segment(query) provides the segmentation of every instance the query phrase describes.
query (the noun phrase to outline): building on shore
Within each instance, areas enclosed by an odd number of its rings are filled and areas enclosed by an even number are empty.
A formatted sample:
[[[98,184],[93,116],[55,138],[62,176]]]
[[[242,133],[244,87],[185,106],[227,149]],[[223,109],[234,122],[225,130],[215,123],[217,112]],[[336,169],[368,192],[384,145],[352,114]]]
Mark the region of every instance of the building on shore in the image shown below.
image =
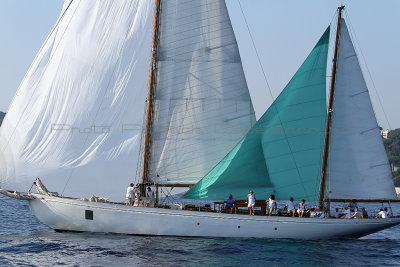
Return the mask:
[[[382,129],[381,131],[380,129],[381,135],[384,139],[387,139],[388,137],[388,135],[391,130],[387,129],[386,130]]]

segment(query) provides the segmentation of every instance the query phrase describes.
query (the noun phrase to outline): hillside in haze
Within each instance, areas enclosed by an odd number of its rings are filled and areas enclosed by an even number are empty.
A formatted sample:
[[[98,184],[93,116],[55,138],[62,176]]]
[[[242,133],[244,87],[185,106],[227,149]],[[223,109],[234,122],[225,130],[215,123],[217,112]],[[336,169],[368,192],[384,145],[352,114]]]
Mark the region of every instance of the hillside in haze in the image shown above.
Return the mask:
[[[1,125],[3,120],[5,116],[5,113],[4,113],[0,111],[0,127]]]
[[[395,185],[395,186],[399,187],[400,185],[400,128],[390,131],[387,139],[384,139],[385,148],[388,155],[389,161],[390,162],[392,166],[393,177]]]

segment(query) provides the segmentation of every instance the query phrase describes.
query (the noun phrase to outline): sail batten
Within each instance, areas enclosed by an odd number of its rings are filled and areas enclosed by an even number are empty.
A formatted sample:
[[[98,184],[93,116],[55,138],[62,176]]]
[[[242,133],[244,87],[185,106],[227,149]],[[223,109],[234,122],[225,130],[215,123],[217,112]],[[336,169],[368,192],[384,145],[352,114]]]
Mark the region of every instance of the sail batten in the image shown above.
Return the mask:
[[[255,115],[243,71],[237,44],[224,0],[202,0],[196,1],[182,0],[162,1],[160,17],[160,38],[157,50],[157,81],[155,93],[155,106],[152,132],[150,178],[154,182],[158,184],[194,184],[200,179],[229,152],[255,123]]]
[[[337,67],[336,90],[333,104],[332,123],[327,172],[327,181],[325,193],[327,199],[396,199],[396,194],[394,188],[391,171],[369,94],[345,21],[342,20],[340,34]]]

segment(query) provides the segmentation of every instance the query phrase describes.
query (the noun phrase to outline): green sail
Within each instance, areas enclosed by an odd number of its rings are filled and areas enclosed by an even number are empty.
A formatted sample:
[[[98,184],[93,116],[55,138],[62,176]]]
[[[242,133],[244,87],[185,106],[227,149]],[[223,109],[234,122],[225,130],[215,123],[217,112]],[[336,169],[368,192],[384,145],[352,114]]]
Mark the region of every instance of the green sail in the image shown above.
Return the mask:
[[[248,133],[226,157],[201,180],[182,197],[184,198],[217,200],[226,199],[229,194],[233,194],[235,199],[245,199],[248,192],[251,188],[259,199],[267,199],[269,194],[275,194],[277,199],[288,199],[292,197],[309,201],[316,201],[318,197],[326,123],[326,76],[327,56],[329,40],[329,26],[319,41],[305,61],[282,92],[266,112]]]

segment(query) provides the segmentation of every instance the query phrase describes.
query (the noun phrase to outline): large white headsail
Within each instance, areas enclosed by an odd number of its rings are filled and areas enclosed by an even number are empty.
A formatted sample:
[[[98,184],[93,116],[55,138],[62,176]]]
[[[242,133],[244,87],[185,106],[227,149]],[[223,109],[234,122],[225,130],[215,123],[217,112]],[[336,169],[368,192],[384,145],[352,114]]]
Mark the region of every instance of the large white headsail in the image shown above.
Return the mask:
[[[326,194],[329,199],[395,199],[396,197],[391,171],[371,102],[368,90],[347,28],[344,19],[341,24],[337,65],[337,72],[331,129],[327,175],[327,187]]]
[[[86,197],[95,194],[113,199],[124,198],[124,189],[135,176],[146,98],[148,90],[154,14],[154,0],[136,0],[124,1],[120,0],[74,1],[67,0],[64,6],[66,10],[43,46],[32,65],[21,85],[9,110],[1,130],[0,141],[0,187],[27,191],[36,177],[40,177],[49,189],[61,193],[66,185],[65,195]]]
[[[253,125],[255,121],[255,117],[246,82],[236,41],[224,0],[162,0],[160,21],[161,25],[159,42],[157,83],[155,95],[155,119],[153,123],[150,177],[153,181],[162,184],[194,184],[199,180],[229,152]]]

